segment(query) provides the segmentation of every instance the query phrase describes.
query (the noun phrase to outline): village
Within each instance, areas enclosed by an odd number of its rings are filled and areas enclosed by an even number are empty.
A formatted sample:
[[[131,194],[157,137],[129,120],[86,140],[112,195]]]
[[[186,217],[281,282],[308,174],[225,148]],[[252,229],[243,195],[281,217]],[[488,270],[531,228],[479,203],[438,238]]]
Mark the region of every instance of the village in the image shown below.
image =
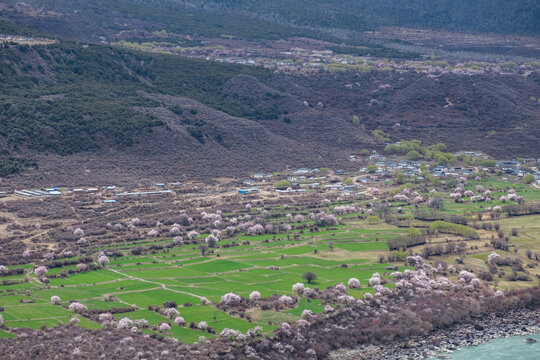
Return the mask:
[[[16,35],[4,34],[0,34],[0,43],[15,43],[21,45],[49,45],[57,43],[57,40],[44,38],[40,37],[29,37]]]
[[[439,55],[417,55],[411,59],[406,53],[392,52],[383,47],[370,48],[363,46],[338,46],[326,42],[309,39],[290,39],[277,41],[255,42],[224,37],[220,38],[199,38],[189,37],[189,44],[181,44],[169,42],[172,35],[165,32],[156,32],[145,35],[155,41],[145,41],[145,36],[137,40],[125,33],[119,34],[117,41],[110,42],[111,44],[143,51],[173,54],[212,61],[255,66],[263,66],[279,73],[299,73],[305,75],[316,74],[324,71],[333,72],[350,70],[359,72],[380,71],[394,71],[400,73],[415,72],[437,78],[446,74],[464,75],[466,76],[488,74],[505,75],[517,74],[527,76],[539,68],[540,64],[532,59],[525,58],[520,61],[497,61],[479,60],[461,61],[454,59],[447,59]],[[197,45],[191,44],[196,39]],[[104,39],[104,43],[110,43]]]
[[[269,360],[432,360],[441,359],[540,360],[540,21],[540,1],[303,0],[4,0],[0,6],[0,359]]]
[[[447,178],[467,177],[476,174],[489,174],[497,177],[504,181],[514,181],[521,182],[528,175],[534,186],[540,188],[540,158],[532,158],[509,160],[490,160],[487,155],[480,152],[468,151],[457,152],[453,155],[459,158],[464,157],[478,161],[473,165],[461,162],[451,165],[435,165],[431,162],[423,160],[411,160],[403,156],[384,155],[373,150],[369,155],[350,155],[348,159],[353,166],[347,170],[324,168],[294,168],[272,173],[256,172],[246,178],[225,179],[209,184],[194,180],[169,182],[149,182],[142,186],[119,186],[112,184],[103,184],[86,187],[54,186],[34,189],[0,189],[0,197],[12,196],[29,199],[48,197],[69,198],[74,199],[90,197],[106,204],[112,204],[124,199],[156,196],[179,195],[193,197],[212,195],[228,196],[232,195],[269,194],[277,193],[283,195],[306,192],[321,193],[331,192],[343,196],[359,195],[370,192],[373,188],[393,186],[397,174],[402,174],[406,183],[439,182]]]
[[[47,330],[70,322],[73,329],[115,328],[153,337],[166,336],[190,347],[255,331],[266,337],[281,327],[344,310],[351,305],[380,298],[379,291],[391,292],[401,284],[392,274],[413,270],[409,260],[417,258],[458,285],[465,274],[479,274],[472,286],[457,289],[457,302],[466,297],[525,288],[540,280],[540,249],[535,241],[539,234],[539,159],[494,160],[479,151],[443,154],[457,159],[449,164],[403,155],[392,155],[365,149],[348,157],[347,167],[332,169],[325,167],[292,167],[276,172],[256,171],[245,177],[210,179],[206,181],[164,181],[140,180],[137,185],[54,186],[41,189],[3,189],[1,225],[2,251],[0,274],[5,337],[21,336],[22,328]],[[387,145],[406,146],[420,143],[404,141]],[[429,146],[420,149],[427,158]]]

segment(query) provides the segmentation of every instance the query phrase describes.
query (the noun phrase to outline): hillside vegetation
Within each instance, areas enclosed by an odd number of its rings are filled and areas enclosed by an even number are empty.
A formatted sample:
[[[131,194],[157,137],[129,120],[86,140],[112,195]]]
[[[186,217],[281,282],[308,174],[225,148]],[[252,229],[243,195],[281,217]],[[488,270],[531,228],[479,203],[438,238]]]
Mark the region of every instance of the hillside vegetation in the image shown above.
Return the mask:
[[[22,145],[38,151],[53,151],[64,155],[81,151],[94,150],[102,146],[102,139],[106,138],[110,146],[121,148],[132,144],[143,133],[164,124],[152,115],[138,113],[133,107],[155,107],[159,104],[140,94],[139,91],[144,91],[173,94],[193,98],[216,108],[239,114],[240,110],[236,107],[225,104],[219,92],[220,86],[235,75],[243,72],[264,77],[266,71],[253,67],[245,68],[236,66],[215,64],[171,56],[149,55],[100,46],[82,46],[64,42],[60,45],[31,47],[21,45],[7,45],[0,47],[0,55],[5,61],[0,64],[1,96],[0,119],[3,125],[0,134],[5,141],[4,149],[15,150]]]
[[[443,29],[455,31],[538,34],[540,30],[540,5],[537,1],[527,0],[519,0],[510,2],[499,0],[484,0],[471,2],[467,0],[438,0],[434,1],[414,0],[344,0],[337,1],[313,0],[288,1],[280,0],[259,1],[247,0],[224,0],[204,1],[198,0],[198,5],[224,9],[248,12],[276,22],[315,27],[336,28],[361,31],[381,26],[404,26]]]
[[[7,0],[12,7],[3,13],[4,18],[15,22],[44,32],[56,34],[66,37],[80,39],[96,40],[101,36],[106,36],[110,33],[134,28],[140,26],[146,30],[164,30],[174,33],[180,33],[213,37],[227,36],[262,39],[273,39],[277,40],[293,36],[315,36],[317,32],[277,24],[241,14],[208,12],[196,7],[185,5],[177,1],[167,0],[156,1],[152,0],[58,0],[53,3],[45,0],[31,0],[26,2],[33,10],[42,8],[55,11],[56,15],[44,14],[36,15],[34,11],[20,6],[19,1]]]
[[[276,40],[293,37],[325,38],[337,42],[358,40],[360,32],[377,29],[382,26],[403,26],[457,31],[524,34],[540,34],[540,4],[536,1],[531,0],[501,1],[485,0],[472,2],[465,0],[410,1],[402,0],[342,0],[338,1],[314,0],[287,1],[281,0],[258,1],[246,0],[181,1],[165,0],[88,0],[58,0],[53,3],[45,0],[29,0],[24,3],[13,0],[9,0],[0,17],[42,31],[72,38],[94,40],[116,33],[137,28],[148,31],[158,31],[214,37],[226,37]]]
[[[534,156],[538,135],[538,106],[528,98],[540,90],[539,75],[496,77],[490,75],[466,76],[448,74],[438,79],[431,79],[421,74],[371,70],[367,72],[322,72],[316,76],[298,76],[272,73],[261,67],[211,62],[164,54],[145,53],[108,46],[61,41],[53,45],[30,46],[5,43],[0,47],[1,65],[0,149],[8,156],[38,160],[42,173],[59,174],[57,159],[50,163],[54,171],[43,162],[48,154],[68,155],[103,150],[102,156],[115,163],[119,171],[127,167],[131,173],[133,159],[148,161],[146,166],[137,169],[146,173],[172,174],[175,170],[149,159],[158,155],[165,163],[179,163],[182,169],[196,175],[208,175],[209,168],[216,173],[245,173],[261,167],[276,169],[293,163],[320,167],[320,162],[344,160],[349,152],[368,147],[384,149],[386,142],[404,139],[419,139],[428,144],[446,142],[449,152],[471,147],[496,156]],[[376,139],[374,130],[383,130],[387,137]],[[120,164],[122,156],[131,148],[124,164]]]

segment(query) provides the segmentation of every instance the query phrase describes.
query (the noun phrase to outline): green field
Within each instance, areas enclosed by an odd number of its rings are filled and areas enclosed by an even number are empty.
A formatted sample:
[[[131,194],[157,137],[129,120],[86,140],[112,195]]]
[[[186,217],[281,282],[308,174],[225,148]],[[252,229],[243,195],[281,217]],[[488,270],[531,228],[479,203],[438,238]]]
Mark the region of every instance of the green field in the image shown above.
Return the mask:
[[[232,292],[247,298],[251,291],[257,290],[265,297],[274,294],[293,294],[290,287],[295,283],[304,281],[301,275],[309,270],[319,277],[310,285],[322,288],[339,283],[346,283],[350,277],[358,277],[365,286],[373,271],[384,271],[387,264],[374,263],[372,252],[385,251],[388,247],[384,239],[405,231],[395,228],[380,230],[339,225],[330,230],[300,234],[299,240],[288,240],[285,234],[278,234],[274,241],[271,236],[240,236],[237,240],[248,240],[251,244],[219,249],[219,257],[214,254],[202,256],[190,246],[181,246],[170,252],[136,256],[129,253],[129,247],[124,251],[126,255],[112,260],[105,269],[72,274],[65,278],[54,278],[46,288],[38,284],[32,273],[30,283],[26,284],[30,291],[29,295],[0,293],[0,305],[5,309],[3,315],[8,328],[21,327],[36,328],[66,324],[73,315],[67,308],[70,302],[77,300],[92,309],[104,312],[113,308],[126,308],[134,311],[116,314],[114,318],[147,319],[151,327],[142,331],[149,333],[155,332],[152,327],[166,321],[172,325],[168,335],[189,343],[198,341],[200,336],[210,338],[216,336],[205,331],[190,328],[189,323],[204,321],[218,333],[225,328],[232,328],[244,332],[260,325],[266,333],[276,328],[275,324],[269,325],[270,318],[277,319],[263,311],[253,315],[251,320],[230,315],[211,304],[202,305],[200,298],[205,297],[217,303],[225,293]],[[169,301],[176,302],[180,313],[189,326],[179,327],[158,312],[148,310],[149,306],[160,306]],[[293,320],[298,319],[305,308],[320,313],[323,309],[320,300],[307,301],[302,298],[297,307],[275,316],[284,319]],[[99,328],[100,324],[80,316],[80,325],[89,328]],[[62,305],[52,305],[49,298],[54,295],[61,297]],[[74,266],[53,269],[50,274],[57,274]],[[14,336],[8,332],[1,332],[1,337]],[[108,296],[114,296],[115,301],[103,301]],[[268,270],[268,266],[277,266],[280,270]],[[362,292],[356,289],[354,296],[360,296]],[[23,298],[34,303],[20,303]],[[222,244],[233,242],[226,240]],[[1,290],[8,290],[6,285]]]
[[[62,270],[74,269],[73,265],[51,269],[50,274],[55,275],[47,286],[39,281],[31,271],[34,264],[24,264],[26,275],[8,276],[3,279],[20,281],[20,284],[0,285],[0,305],[8,331],[0,331],[0,338],[14,336],[8,329],[50,327],[68,323],[74,313],[68,310],[70,302],[79,301],[93,311],[106,312],[113,309],[129,311],[113,315],[117,318],[146,319],[150,326],[142,330],[149,334],[158,332],[156,328],[162,322],[169,322],[172,328],[166,335],[188,343],[199,341],[200,335],[210,339],[227,327],[244,332],[260,325],[265,333],[272,332],[281,321],[297,321],[306,308],[319,314],[325,307],[321,300],[301,298],[295,308],[279,311],[264,309],[250,309],[242,316],[232,315],[219,309],[217,305],[224,294],[231,292],[247,298],[252,291],[259,291],[263,297],[278,295],[294,295],[291,286],[298,282],[305,282],[303,273],[312,272],[317,278],[305,286],[322,289],[340,283],[346,284],[353,277],[360,280],[361,288],[349,290],[349,295],[359,298],[372,289],[366,284],[373,273],[378,272],[387,279],[389,262],[384,258],[389,252],[388,242],[396,238],[407,236],[409,226],[415,225],[425,232],[431,221],[415,219],[416,208],[427,209],[423,203],[419,206],[393,202],[394,208],[400,207],[401,211],[392,213],[403,225],[398,227],[382,221],[373,226],[357,216],[341,216],[341,224],[306,230],[293,229],[287,233],[249,236],[241,232],[237,237],[222,239],[217,248],[202,255],[198,250],[198,245],[190,244],[146,252],[140,255],[132,255],[131,248],[145,244],[169,244],[173,239],[163,238],[153,242],[148,239],[122,245],[106,245],[100,249],[113,249],[120,252],[108,265],[97,270],[69,274],[65,279],[58,276]],[[443,215],[459,214],[465,216],[469,222],[478,221],[478,213],[486,212],[488,207],[503,204],[497,199],[511,187],[528,201],[538,200],[540,191],[527,186],[490,179],[478,182],[470,180],[465,189],[472,189],[479,184],[491,188],[494,200],[490,202],[472,203],[466,199],[463,203],[455,203],[449,200],[448,192],[438,188],[439,193],[445,200],[444,208],[439,211]],[[520,233],[511,240],[521,249],[538,251],[540,215],[507,218],[503,217],[495,221],[485,218],[481,221],[499,224],[506,233],[517,227]],[[494,231],[484,231],[478,227],[481,237],[474,245],[484,247],[470,253],[466,261],[473,267],[482,266],[492,250],[484,246]],[[178,326],[155,308],[174,301],[187,326]],[[81,327],[100,328],[95,318],[86,318],[78,315]],[[203,320],[214,330],[214,334],[188,326],[192,321],[195,325]],[[61,297],[61,305],[52,305],[50,299],[54,295]],[[306,214],[306,209],[299,206],[286,211]],[[285,218],[281,215],[268,221],[277,224]],[[441,257],[448,262],[454,261],[456,255]],[[209,299],[212,303],[202,304],[201,297]],[[442,242],[445,235],[429,241]],[[252,208],[250,215],[255,216],[261,215]],[[280,214],[281,209],[276,207],[271,213]],[[432,187],[423,188],[424,197]],[[202,234],[198,237],[203,241],[206,235]],[[242,216],[241,211],[231,216]],[[310,227],[314,221],[305,221]],[[350,204],[342,200],[339,205]],[[401,261],[399,270],[405,269]]]

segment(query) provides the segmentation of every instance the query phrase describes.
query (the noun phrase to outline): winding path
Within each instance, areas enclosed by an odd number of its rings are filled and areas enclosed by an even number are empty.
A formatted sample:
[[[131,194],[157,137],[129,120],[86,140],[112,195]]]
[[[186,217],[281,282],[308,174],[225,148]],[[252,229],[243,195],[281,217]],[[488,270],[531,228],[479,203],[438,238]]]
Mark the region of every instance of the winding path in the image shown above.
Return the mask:
[[[170,291],[187,295],[193,296],[199,299],[201,299],[204,297],[191,293],[187,292],[169,288],[164,284],[157,282],[152,281],[128,275],[117,270],[109,268],[108,270],[127,277],[128,279],[135,280],[152,284],[160,286],[162,289]]]

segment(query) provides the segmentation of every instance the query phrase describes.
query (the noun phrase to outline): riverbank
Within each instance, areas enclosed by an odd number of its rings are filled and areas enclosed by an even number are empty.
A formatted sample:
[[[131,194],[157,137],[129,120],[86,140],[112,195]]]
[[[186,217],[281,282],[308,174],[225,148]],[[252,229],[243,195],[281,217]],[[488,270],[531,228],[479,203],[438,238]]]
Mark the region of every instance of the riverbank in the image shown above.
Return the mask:
[[[525,335],[540,332],[540,309],[533,310],[516,310],[477,319],[468,323],[460,324],[444,329],[436,330],[425,336],[418,336],[405,340],[396,341],[383,346],[367,345],[358,347],[354,349],[342,349],[331,352],[327,358],[329,360],[370,360],[425,359],[431,357],[445,358],[444,353],[448,353],[463,347],[476,345],[500,338],[518,335]]]

